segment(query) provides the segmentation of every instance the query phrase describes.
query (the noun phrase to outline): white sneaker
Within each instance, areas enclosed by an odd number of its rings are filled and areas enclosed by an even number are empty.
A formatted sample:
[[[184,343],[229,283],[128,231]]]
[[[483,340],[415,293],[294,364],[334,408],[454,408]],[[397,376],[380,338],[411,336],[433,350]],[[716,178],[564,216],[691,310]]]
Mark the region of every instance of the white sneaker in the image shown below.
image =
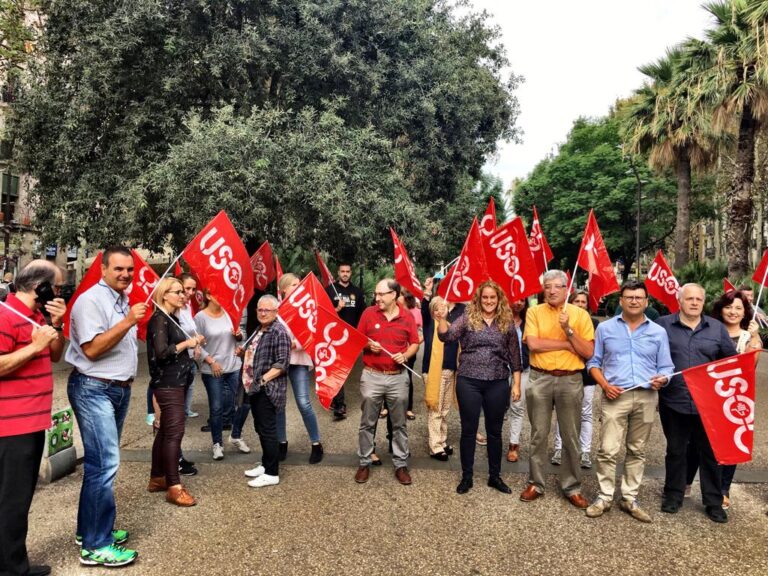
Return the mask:
[[[221,444],[217,443],[215,443],[212,450],[213,454],[213,459],[216,460],[222,460],[224,457],[224,453]]]
[[[246,454],[251,452],[251,450],[244,440],[237,438],[233,438],[230,434],[229,439],[229,443],[236,447],[241,453],[246,453]]]
[[[279,476],[273,476],[265,474],[260,475],[252,480],[248,481],[248,485],[255,488],[267,486],[277,485],[279,482]]]
[[[251,469],[245,471],[244,474],[248,477],[252,478],[256,478],[265,474],[265,468],[260,463],[257,466]]]

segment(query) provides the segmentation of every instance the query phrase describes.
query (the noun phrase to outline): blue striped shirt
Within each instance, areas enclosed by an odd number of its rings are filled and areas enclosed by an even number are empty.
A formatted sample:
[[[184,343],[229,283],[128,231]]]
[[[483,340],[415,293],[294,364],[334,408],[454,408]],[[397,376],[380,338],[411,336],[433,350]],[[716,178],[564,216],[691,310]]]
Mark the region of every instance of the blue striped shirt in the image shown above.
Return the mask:
[[[674,373],[674,365],[671,358],[668,336],[664,329],[646,317],[634,331],[630,330],[629,326],[622,316],[616,316],[600,324],[595,333],[594,355],[587,363],[587,369],[600,368],[609,384],[626,389],[642,383],[644,388],[651,389],[651,384],[647,382],[656,375],[668,376]]]

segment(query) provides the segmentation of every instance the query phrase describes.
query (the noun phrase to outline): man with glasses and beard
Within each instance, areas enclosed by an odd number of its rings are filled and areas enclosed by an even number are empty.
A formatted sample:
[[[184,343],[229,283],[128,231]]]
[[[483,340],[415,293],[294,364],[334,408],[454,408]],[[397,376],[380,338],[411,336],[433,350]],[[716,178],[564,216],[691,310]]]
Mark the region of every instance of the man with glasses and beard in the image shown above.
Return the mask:
[[[362,411],[359,432],[359,467],[355,477],[355,482],[364,483],[368,480],[374,445],[375,428],[383,402],[387,401],[392,421],[392,455],[396,479],[403,485],[411,485],[411,478],[407,468],[409,452],[406,424],[406,411],[408,399],[408,379],[403,367],[410,358],[417,354],[419,346],[419,337],[413,316],[396,302],[402,289],[394,279],[383,279],[375,286],[375,305],[365,309],[359,323],[358,329],[370,339],[363,353],[364,368],[361,375],[360,387],[362,399]]]

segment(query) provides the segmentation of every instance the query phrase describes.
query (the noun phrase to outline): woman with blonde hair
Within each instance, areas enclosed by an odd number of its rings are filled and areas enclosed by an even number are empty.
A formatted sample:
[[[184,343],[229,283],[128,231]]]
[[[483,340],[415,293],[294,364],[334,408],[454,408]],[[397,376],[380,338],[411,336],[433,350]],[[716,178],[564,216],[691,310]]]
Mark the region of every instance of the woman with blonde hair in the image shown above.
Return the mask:
[[[185,304],[184,291],[181,282],[175,278],[164,278],[160,282],[153,296],[156,308],[147,326],[147,354],[151,379],[150,386],[153,390],[154,398],[160,410],[160,424],[153,443],[151,475],[148,487],[149,492],[166,491],[166,501],[181,506],[194,506],[196,501],[181,483],[179,473],[179,461],[186,417],[185,408],[185,394],[193,376],[194,361],[187,352],[204,343],[204,338],[200,335],[190,338],[185,335],[179,324],[178,312]]]
[[[289,328],[285,326],[291,341],[290,363],[288,369],[288,376],[290,381],[297,407],[301,415],[311,443],[310,464],[319,463],[323,458],[323,447],[320,441],[320,434],[317,419],[310,400],[309,375],[313,368],[313,363],[311,358],[291,332]],[[287,455],[288,445],[286,427],[286,407],[277,412],[277,431],[279,446],[280,460],[284,460]],[[289,297],[298,286],[300,282],[299,278],[291,273],[285,273],[278,283],[278,288],[284,299]]]
[[[441,342],[459,342],[460,348],[456,388],[461,424],[460,447],[461,451],[462,478],[456,490],[460,495],[468,492],[473,486],[473,472],[475,441],[481,409],[485,417],[489,471],[488,486],[508,495],[511,491],[500,477],[502,450],[501,434],[504,415],[510,403],[509,376],[513,374],[512,399],[516,401],[520,398],[521,375],[522,366],[519,344],[513,316],[505,294],[498,284],[490,280],[479,286],[462,316],[452,324],[448,324],[445,307],[435,310],[435,319],[438,323],[437,335]]]

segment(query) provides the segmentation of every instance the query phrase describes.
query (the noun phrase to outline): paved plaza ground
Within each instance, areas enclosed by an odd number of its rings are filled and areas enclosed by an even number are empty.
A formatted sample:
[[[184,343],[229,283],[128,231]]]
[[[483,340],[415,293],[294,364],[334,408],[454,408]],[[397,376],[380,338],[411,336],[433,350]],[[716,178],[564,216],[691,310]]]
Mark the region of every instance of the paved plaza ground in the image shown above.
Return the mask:
[[[288,399],[289,458],[281,467],[279,486],[259,489],[248,488],[243,471],[258,461],[260,451],[250,416],[243,436],[254,450],[250,455],[238,454],[228,445],[224,461],[213,462],[210,452],[210,434],[199,431],[207,414],[206,391],[197,377],[194,407],[201,417],[188,420],[183,447],[188,458],[196,461],[200,474],[183,480],[200,504],[186,510],[166,503],[163,494],[146,493],[152,435],[144,420],[147,375],[146,356],[139,356],[139,372],[123,436],[121,468],[117,478],[118,527],[131,531],[129,546],[140,551],[134,566],[112,570],[80,566],[73,534],[83,467],[68,477],[38,489],[32,506],[28,544],[32,562],[51,564],[56,575],[120,573],[170,576],[186,574],[217,575],[509,575],[513,574],[554,575],[641,574],[714,576],[768,574],[768,389],[768,360],[759,368],[754,462],[738,467],[729,524],[717,525],[705,517],[697,484],[681,512],[672,516],[659,512],[663,475],[664,439],[658,419],[652,436],[647,473],[639,500],[653,514],[653,524],[641,524],[615,508],[602,518],[589,520],[562,497],[557,486],[557,467],[550,468],[546,497],[530,504],[517,499],[526,482],[529,425],[525,424],[521,463],[503,463],[503,477],[515,492],[506,496],[485,486],[487,470],[484,448],[478,447],[474,490],[461,497],[454,492],[461,474],[457,454],[446,464],[428,458],[423,387],[416,385],[416,420],[409,423],[413,486],[398,485],[387,454],[383,421],[377,447],[385,465],[374,468],[366,485],[355,484],[357,430],[359,422],[358,368],[348,383],[349,419],[337,423],[315,402],[327,457],[320,465],[308,465],[309,442],[292,395]],[[57,364],[54,408],[66,407],[66,364]],[[591,470],[585,474],[583,493],[591,500],[597,486]],[[458,445],[458,411],[450,416],[450,443]],[[597,442],[600,424],[596,421],[593,444]]]

